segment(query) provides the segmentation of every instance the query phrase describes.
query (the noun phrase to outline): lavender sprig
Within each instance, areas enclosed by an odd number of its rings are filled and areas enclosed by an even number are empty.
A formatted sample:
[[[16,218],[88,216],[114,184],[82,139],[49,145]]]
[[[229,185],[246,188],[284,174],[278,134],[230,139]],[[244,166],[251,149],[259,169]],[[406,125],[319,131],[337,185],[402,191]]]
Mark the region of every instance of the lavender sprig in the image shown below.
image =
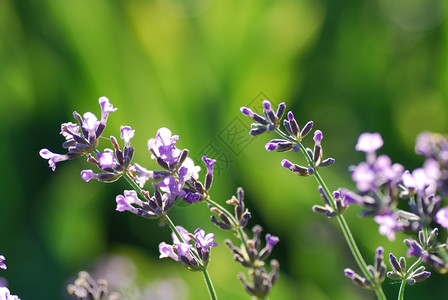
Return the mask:
[[[284,133],[280,128],[280,122],[273,122],[276,118],[268,117],[273,114],[269,111],[271,106],[268,100],[264,100],[263,103],[265,118],[264,118],[245,107],[241,107],[241,112],[255,121],[252,125],[251,135],[258,135],[268,131],[275,131],[282,139],[283,145],[290,144],[288,147],[283,146],[279,147],[273,145],[279,144],[279,140],[271,140],[266,146],[267,151],[278,150],[282,151],[284,149],[296,151],[300,150],[306,159],[308,166],[302,166],[293,163],[287,160],[282,160],[282,166],[301,176],[314,176],[318,183],[322,192],[325,195],[326,207],[315,207],[315,211],[322,212],[331,216],[335,216],[347,242],[354,258],[362,272],[364,277],[374,284],[372,288],[379,299],[387,299],[380,284],[375,279],[364,260],[358,248],[347,223],[342,214],[344,210],[342,202],[338,203],[326,185],[318,170],[321,167],[325,167],[334,163],[334,159],[330,158],[323,160],[323,152],[321,143],[323,135],[321,131],[316,131],[313,139],[315,143],[313,150],[305,147],[302,143],[302,139],[310,132],[313,126],[312,120],[306,124],[301,131],[292,112],[287,112],[288,119],[283,123],[287,133]],[[279,104],[279,111],[285,111],[285,103]],[[281,115],[276,115],[279,120]]]

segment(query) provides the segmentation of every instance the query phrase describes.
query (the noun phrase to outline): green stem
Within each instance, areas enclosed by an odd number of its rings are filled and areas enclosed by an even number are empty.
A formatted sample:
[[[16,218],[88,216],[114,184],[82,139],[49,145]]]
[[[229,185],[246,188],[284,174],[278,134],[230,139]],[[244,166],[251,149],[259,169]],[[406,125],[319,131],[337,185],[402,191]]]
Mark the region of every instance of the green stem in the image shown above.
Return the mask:
[[[404,298],[404,293],[408,277],[422,262],[423,261],[422,258],[419,258],[419,259],[415,261],[407,271],[404,278],[402,279],[398,296],[398,300],[403,300]]]
[[[346,241],[355,260],[358,266],[361,270],[364,276],[370,280],[375,286],[374,290],[377,298],[383,300],[387,299],[381,286],[376,283],[371,273],[368,271],[367,266],[351,232],[349,227],[343,215],[338,214],[337,217],[338,223],[342,231]],[[313,174],[315,179],[322,188],[325,194],[329,200],[333,208],[336,209],[336,202],[334,198],[317,169],[315,169]],[[307,162],[310,167],[315,167],[312,159],[309,155],[302,143],[290,137],[277,128],[276,132],[286,139],[297,144],[299,147]]]

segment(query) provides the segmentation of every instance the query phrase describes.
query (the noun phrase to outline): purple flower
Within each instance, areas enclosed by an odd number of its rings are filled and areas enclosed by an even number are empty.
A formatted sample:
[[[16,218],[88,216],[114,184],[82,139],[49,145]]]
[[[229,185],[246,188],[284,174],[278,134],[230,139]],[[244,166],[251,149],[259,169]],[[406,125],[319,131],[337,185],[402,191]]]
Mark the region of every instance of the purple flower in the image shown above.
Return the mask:
[[[97,178],[96,174],[90,169],[89,170],[85,170],[81,171],[81,177],[85,182],[89,182],[92,178]]]
[[[209,232],[206,236],[204,230],[200,228],[199,228],[195,230],[194,234],[196,241],[196,246],[208,252],[210,248],[213,247],[217,246],[217,243],[213,241],[214,239],[214,234]]]
[[[172,233],[172,239],[174,244],[178,244],[187,243],[191,240],[190,234],[186,229],[181,226],[176,226],[177,231],[178,231],[181,236],[183,240],[184,241],[180,241],[176,234]]]
[[[203,156],[202,159],[206,165],[207,169],[207,171],[208,175],[210,173],[212,174],[213,173],[213,169],[216,162],[216,160],[209,158],[208,158],[205,156]]]
[[[135,130],[132,130],[132,128],[128,126],[122,126],[120,127],[121,135],[121,139],[123,139],[125,143],[125,147],[128,148],[130,147],[130,139],[134,137]]]
[[[119,167],[119,165],[116,160],[114,154],[113,150],[109,149],[105,149],[103,153],[98,153],[97,155],[99,166],[100,168],[104,170],[109,169],[115,169]]]
[[[187,257],[187,258],[191,257],[191,254],[189,253],[192,247],[192,245],[191,244],[181,243],[179,244],[177,244],[176,250],[178,255],[183,257]]]
[[[73,139],[74,135],[79,135],[79,125],[69,122],[61,124],[61,130],[60,134],[62,134],[66,139],[67,140]]]
[[[138,174],[136,177],[136,181],[139,185],[142,189],[145,184],[149,179],[153,179],[154,173],[154,171],[150,171],[148,170],[136,163],[134,163],[134,165],[130,167],[130,170],[134,172],[137,172]]]
[[[0,287],[0,299],[3,300],[20,300],[20,298],[19,297],[15,295],[11,295],[9,289],[6,287]]]
[[[41,149],[39,153],[42,158],[47,159],[50,167],[55,171],[56,163],[63,161],[70,160],[92,152],[98,144],[98,140],[102,133],[106,125],[105,123],[107,118],[108,113],[117,110],[112,108],[106,97],[102,97],[99,101],[101,106],[103,115],[100,123],[95,115],[89,112],[84,114],[84,119],[76,112],[72,113],[78,122],[79,126],[70,122],[61,124],[61,133],[64,137],[66,141],[62,144],[63,148],[68,149],[68,153],[64,154],[59,154],[53,153],[47,149]]]
[[[274,245],[275,245],[279,242],[279,238],[270,234],[266,234],[266,244],[267,242],[266,247],[269,247],[267,248],[272,249]]]
[[[406,253],[407,253],[408,256],[423,257],[421,258],[425,260],[428,258],[428,254],[423,249],[415,240],[411,239],[405,239],[404,242],[409,248]]]
[[[388,213],[378,214],[374,217],[374,221],[378,224],[379,224],[379,233],[382,235],[386,236],[390,241],[394,241],[395,239],[395,232],[403,229],[403,226],[400,224],[399,219],[397,215],[391,212]]]
[[[169,257],[176,261],[178,261],[178,255],[175,253],[172,245],[169,245],[164,242],[161,242],[159,245],[159,250],[160,254],[159,258],[165,258]]]
[[[87,112],[83,115],[84,119],[84,120],[82,124],[82,128],[87,132],[88,132],[89,137],[91,136],[95,136],[97,130],[100,123],[97,118],[94,114],[90,112]]]
[[[138,198],[136,191],[132,190],[127,190],[129,191],[124,191],[124,195],[117,195],[116,197],[116,201],[117,205],[116,210],[120,212],[127,211],[131,212],[135,214],[138,214],[138,210],[132,205],[135,204],[141,207],[143,206],[143,202],[139,199]]]
[[[391,185],[395,185],[402,180],[401,178],[404,171],[404,167],[397,163],[392,164],[391,159],[386,155],[381,155],[377,157],[374,163],[374,166],[377,172],[378,180],[384,183],[390,183]]]
[[[181,197],[185,195],[185,191],[182,189],[183,187],[184,182],[180,180],[179,179],[179,183],[175,178],[171,176],[166,176],[164,180],[158,183],[158,188],[159,186],[160,190],[166,193],[167,197],[174,201],[177,197]],[[183,179],[183,175],[182,178],[180,173],[178,177]],[[185,168],[183,171],[186,172]],[[180,172],[183,169],[181,168]],[[182,174],[185,175],[185,173]]]
[[[424,132],[420,134],[419,134],[417,138],[415,149],[415,152],[420,155],[427,157],[429,157],[433,154],[437,144],[437,139],[434,137],[437,136],[429,132]]]
[[[39,153],[41,157],[48,160],[48,163],[52,170],[55,171],[56,167],[56,163],[72,159],[75,155],[64,154],[64,155],[53,153],[47,149],[43,148],[45,149],[41,149]],[[82,154],[78,155],[79,156]]]
[[[435,221],[447,230],[448,230],[448,207],[444,207],[444,208],[439,209],[434,218]]]
[[[99,98],[99,102],[101,109],[102,112],[101,117],[101,124],[105,125],[106,124],[109,113],[115,112],[117,109],[118,108],[114,108],[112,104],[110,103],[108,98],[103,96]]]
[[[178,135],[172,136],[171,131],[167,128],[164,127],[159,129],[157,133],[155,138],[151,138],[148,142],[148,147],[149,151],[157,156],[162,158],[165,162],[170,163],[176,163],[181,153],[181,151],[174,146],[179,137]]]
[[[0,255],[0,269],[6,270],[7,268],[6,264],[2,262],[6,259],[5,258],[3,255]]]
[[[365,162],[362,162],[352,169],[352,179],[356,184],[357,189],[361,192],[366,192],[375,190],[377,186],[376,185],[376,173],[372,167],[372,166]]]
[[[316,130],[314,134],[313,140],[314,140],[316,145],[320,145],[321,142],[323,138],[323,135],[321,131],[320,130]]]
[[[361,151],[367,153],[373,153],[383,146],[383,141],[381,135],[378,133],[364,133],[359,136],[355,149],[358,151]]]
[[[182,164],[182,168],[184,168],[186,169],[185,174],[183,180],[185,181],[189,179],[191,177],[195,179],[195,180],[198,179],[199,175],[199,171],[201,170],[201,167],[195,165],[193,159],[192,159],[189,157],[188,156]]]

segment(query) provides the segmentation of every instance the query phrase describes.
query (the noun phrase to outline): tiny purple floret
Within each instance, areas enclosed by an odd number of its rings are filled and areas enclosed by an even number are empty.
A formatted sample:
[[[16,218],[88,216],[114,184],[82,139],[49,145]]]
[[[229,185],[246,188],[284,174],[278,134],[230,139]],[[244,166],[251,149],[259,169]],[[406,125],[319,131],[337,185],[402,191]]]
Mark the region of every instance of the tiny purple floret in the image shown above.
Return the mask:
[[[383,140],[380,134],[378,133],[364,133],[359,136],[355,149],[358,151],[361,151],[367,153],[373,153],[383,146]]]
[[[316,144],[319,145],[320,145],[321,142],[323,138],[323,135],[321,131],[320,130],[316,130],[314,134],[314,137],[313,138]]]
[[[90,169],[89,170],[85,170],[81,171],[81,176],[82,180],[86,181],[84,182],[89,182],[93,177],[94,179],[96,174]]]
[[[194,235],[198,246],[208,252],[209,248],[217,246],[217,243],[213,241],[214,239],[214,234],[212,233],[208,233],[206,236],[204,230],[200,228],[199,228],[195,230]]]
[[[6,264],[2,262],[6,259],[5,258],[3,255],[0,255],[0,269],[6,270],[7,268]]]
[[[446,207],[439,209],[439,210],[436,214],[434,220],[443,227],[448,230],[448,207]]]
[[[130,139],[134,137],[135,130],[131,130],[133,129],[129,126],[121,126],[120,129],[121,133],[121,137],[124,141],[125,143],[125,147],[129,148],[130,146]]]
[[[290,169],[293,164],[288,160],[286,159],[282,160],[281,163],[282,167]]]

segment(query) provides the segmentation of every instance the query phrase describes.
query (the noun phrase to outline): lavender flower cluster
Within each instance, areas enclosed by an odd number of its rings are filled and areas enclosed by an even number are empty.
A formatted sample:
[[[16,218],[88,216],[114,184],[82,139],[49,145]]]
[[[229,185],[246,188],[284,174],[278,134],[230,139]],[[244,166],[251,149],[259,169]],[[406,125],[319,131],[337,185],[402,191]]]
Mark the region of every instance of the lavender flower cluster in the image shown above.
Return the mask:
[[[425,132],[418,136],[415,149],[417,154],[424,156],[426,160],[422,167],[412,171],[406,170],[403,165],[394,162],[385,154],[377,155],[377,151],[383,146],[383,139],[379,133],[365,133],[361,134],[355,147],[356,150],[365,153],[366,160],[350,168],[351,177],[356,186],[356,192],[342,187],[331,193],[319,172],[319,168],[331,165],[336,161],[332,158],[323,159],[322,141],[323,135],[319,129],[314,132],[314,149],[306,148],[301,141],[312,131],[313,122],[310,121],[300,128],[292,112],[288,112],[283,124],[284,132],[280,125],[287,106],[282,102],[275,112],[266,99],[263,103],[263,116],[246,107],[242,107],[241,112],[252,119],[250,135],[256,136],[268,132],[276,132],[280,138],[270,140],[264,148],[268,151],[284,152],[288,151],[301,152],[306,160],[306,165],[299,165],[284,159],[280,164],[299,176],[314,176],[318,183],[318,191],[325,204],[313,206],[313,211],[329,217],[336,217],[354,257],[361,270],[362,276],[350,269],[345,269],[345,275],[361,287],[374,290],[379,300],[386,298],[381,286],[387,275],[391,280],[401,280],[399,299],[403,299],[406,284],[412,285],[429,277],[431,274],[422,263],[434,271],[444,274],[448,272],[448,248],[447,241],[439,241],[438,231],[442,229],[448,230],[448,206],[442,207],[442,199],[448,195],[448,139],[443,135]],[[394,242],[397,232],[408,234],[403,242],[408,248],[407,257],[415,257],[414,263],[407,268],[405,258],[389,253],[390,272],[383,261],[383,247],[377,247],[373,265],[366,265],[342,213],[351,205],[361,206],[361,217],[372,217],[379,226],[379,233]],[[403,209],[402,201],[407,201],[407,209]]]
[[[236,207],[234,215],[212,199],[209,193],[214,179],[213,172],[216,160],[203,156],[202,160],[206,168],[204,181],[199,180],[200,169],[188,155],[188,149],[180,150],[176,146],[179,136],[173,135],[169,129],[160,127],[155,137],[148,140],[148,151],[159,166],[160,170],[149,170],[137,163],[133,162],[134,150],[130,141],[136,132],[129,126],[121,126],[120,131],[123,148],[114,136],[109,137],[112,146],[101,151],[98,149],[100,138],[104,132],[109,114],[117,110],[105,96],[98,100],[101,108],[101,117],[99,121],[94,114],[87,112],[82,116],[76,112],[72,113],[78,124],[69,122],[61,125],[61,134],[66,138],[62,146],[69,152],[62,154],[56,154],[47,149],[40,150],[40,156],[48,161],[50,168],[55,171],[57,163],[85,156],[88,162],[96,166],[96,171],[89,169],[81,170],[81,177],[86,183],[93,179],[108,183],[124,178],[132,189],[126,191],[116,197],[116,210],[120,212],[127,211],[140,217],[158,220],[160,226],[168,225],[172,231],[172,243],[161,242],[159,246],[160,258],[170,258],[192,271],[202,271],[211,299],[217,299],[207,268],[210,258],[212,248],[218,246],[213,233],[206,234],[202,228],[198,228],[192,233],[183,227],[175,225],[168,214],[179,200],[188,204],[206,203],[213,214],[211,221],[219,228],[230,231],[241,244],[241,248],[234,246],[230,240],[226,240],[226,244],[234,254],[234,260],[249,268],[250,283],[243,274],[238,275],[246,291],[252,296],[259,298],[265,298],[271,290],[279,275],[279,264],[275,259],[270,262],[270,273],[265,267],[265,262],[279,238],[269,234],[266,235],[266,246],[262,248],[261,235],[262,228],[257,225],[252,228],[253,236],[250,240],[244,230],[251,216],[244,204],[244,193],[241,187],[237,191],[237,196],[226,202]],[[69,286],[69,293],[74,295],[89,294],[86,290],[92,289],[107,298],[102,284],[97,283],[85,273],[80,273],[80,277],[73,285]],[[151,191],[144,187],[150,183]]]
[[[3,281],[2,284],[0,286],[0,300],[20,300],[20,298],[19,297],[15,295],[11,295],[11,293],[10,291],[4,283]],[[2,255],[0,255],[0,269],[6,270],[7,268],[6,264],[4,263],[5,259],[6,258]]]

